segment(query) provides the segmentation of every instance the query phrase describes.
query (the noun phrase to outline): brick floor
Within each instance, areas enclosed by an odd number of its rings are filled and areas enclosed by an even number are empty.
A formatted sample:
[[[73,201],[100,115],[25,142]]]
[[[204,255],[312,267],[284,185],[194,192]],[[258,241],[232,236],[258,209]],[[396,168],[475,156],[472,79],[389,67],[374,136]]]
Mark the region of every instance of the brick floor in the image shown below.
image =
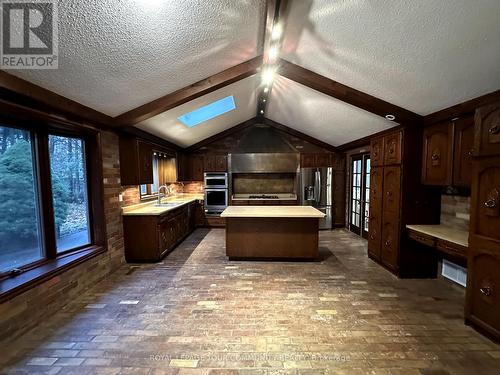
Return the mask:
[[[224,231],[199,229],[161,263],[136,267],[126,266],[69,304],[44,324],[2,350],[2,373],[94,374],[352,374],[500,374],[500,347],[463,324],[463,290],[442,280],[399,280],[366,257],[366,241],[343,230],[321,233],[320,245],[324,261],[315,263],[228,262],[224,255]]]

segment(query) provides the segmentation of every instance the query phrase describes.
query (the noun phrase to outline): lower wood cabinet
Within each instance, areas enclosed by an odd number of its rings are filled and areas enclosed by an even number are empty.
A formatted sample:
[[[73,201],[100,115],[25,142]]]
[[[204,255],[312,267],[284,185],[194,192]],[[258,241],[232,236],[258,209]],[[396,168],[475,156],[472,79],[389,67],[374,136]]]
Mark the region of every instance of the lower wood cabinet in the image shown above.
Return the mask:
[[[486,250],[479,245],[473,243],[468,262],[468,281],[467,292],[466,315],[466,321],[475,325],[499,339],[500,335],[500,252]]]
[[[398,269],[398,257],[400,242],[399,244],[400,228],[400,223],[398,215],[388,214],[384,213],[382,228],[382,236],[380,256],[380,260],[384,266],[396,272]]]
[[[125,257],[127,262],[153,262],[160,261],[168,252],[172,250],[195,228],[196,222],[196,213],[200,206],[199,202],[193,202],[188,204],[167,212],[162,215],[129,215],[123,216],[124,237],[125,247]]]

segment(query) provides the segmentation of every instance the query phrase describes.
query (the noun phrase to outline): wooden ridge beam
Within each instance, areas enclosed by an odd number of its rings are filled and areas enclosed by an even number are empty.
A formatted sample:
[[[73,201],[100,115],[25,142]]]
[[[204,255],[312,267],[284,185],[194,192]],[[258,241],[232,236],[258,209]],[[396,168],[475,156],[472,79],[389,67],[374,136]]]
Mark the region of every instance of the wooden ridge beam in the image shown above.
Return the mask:
[[[168,110],[217,90],[228,85],[248,77],[257,73],[262,64],[262,55],[225,70],[212,76],[169,94],[115,117],[115,126],[131,126]]]
[[[315,90],[367,111],[383,117],[387,115],[391,115],[395,116],[395,121],[401,124],[412,123],[422,118],[420,115],[365,93],[328,78],[302,67],[289,62],[283,59],[280,59],[278,74],[289,79]]]

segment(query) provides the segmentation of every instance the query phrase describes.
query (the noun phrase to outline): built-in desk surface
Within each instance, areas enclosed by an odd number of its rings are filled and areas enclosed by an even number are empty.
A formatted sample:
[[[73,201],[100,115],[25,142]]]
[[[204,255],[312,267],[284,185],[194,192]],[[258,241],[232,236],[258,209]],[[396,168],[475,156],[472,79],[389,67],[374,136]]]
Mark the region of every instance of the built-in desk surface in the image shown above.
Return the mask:
[[[467,231],[458,229],[443,225],[407,225],[406,227],[411,230],[419,232],[435,238],[444,240],[464,247],[468,247],[468,242],[469,232]]]

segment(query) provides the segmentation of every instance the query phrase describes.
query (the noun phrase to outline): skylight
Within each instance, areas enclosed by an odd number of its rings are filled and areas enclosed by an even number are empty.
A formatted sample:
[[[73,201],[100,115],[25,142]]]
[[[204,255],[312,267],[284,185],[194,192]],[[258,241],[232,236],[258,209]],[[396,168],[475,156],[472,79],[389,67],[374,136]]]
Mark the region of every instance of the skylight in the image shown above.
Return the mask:
[[[188,127],[192,127],[209,120],[219,116],[232,110],[237,109],[236,108],[233,96],[232,95],[216,101],[202,107],[196,109],[179,117],[178,116],[178,120]]]

